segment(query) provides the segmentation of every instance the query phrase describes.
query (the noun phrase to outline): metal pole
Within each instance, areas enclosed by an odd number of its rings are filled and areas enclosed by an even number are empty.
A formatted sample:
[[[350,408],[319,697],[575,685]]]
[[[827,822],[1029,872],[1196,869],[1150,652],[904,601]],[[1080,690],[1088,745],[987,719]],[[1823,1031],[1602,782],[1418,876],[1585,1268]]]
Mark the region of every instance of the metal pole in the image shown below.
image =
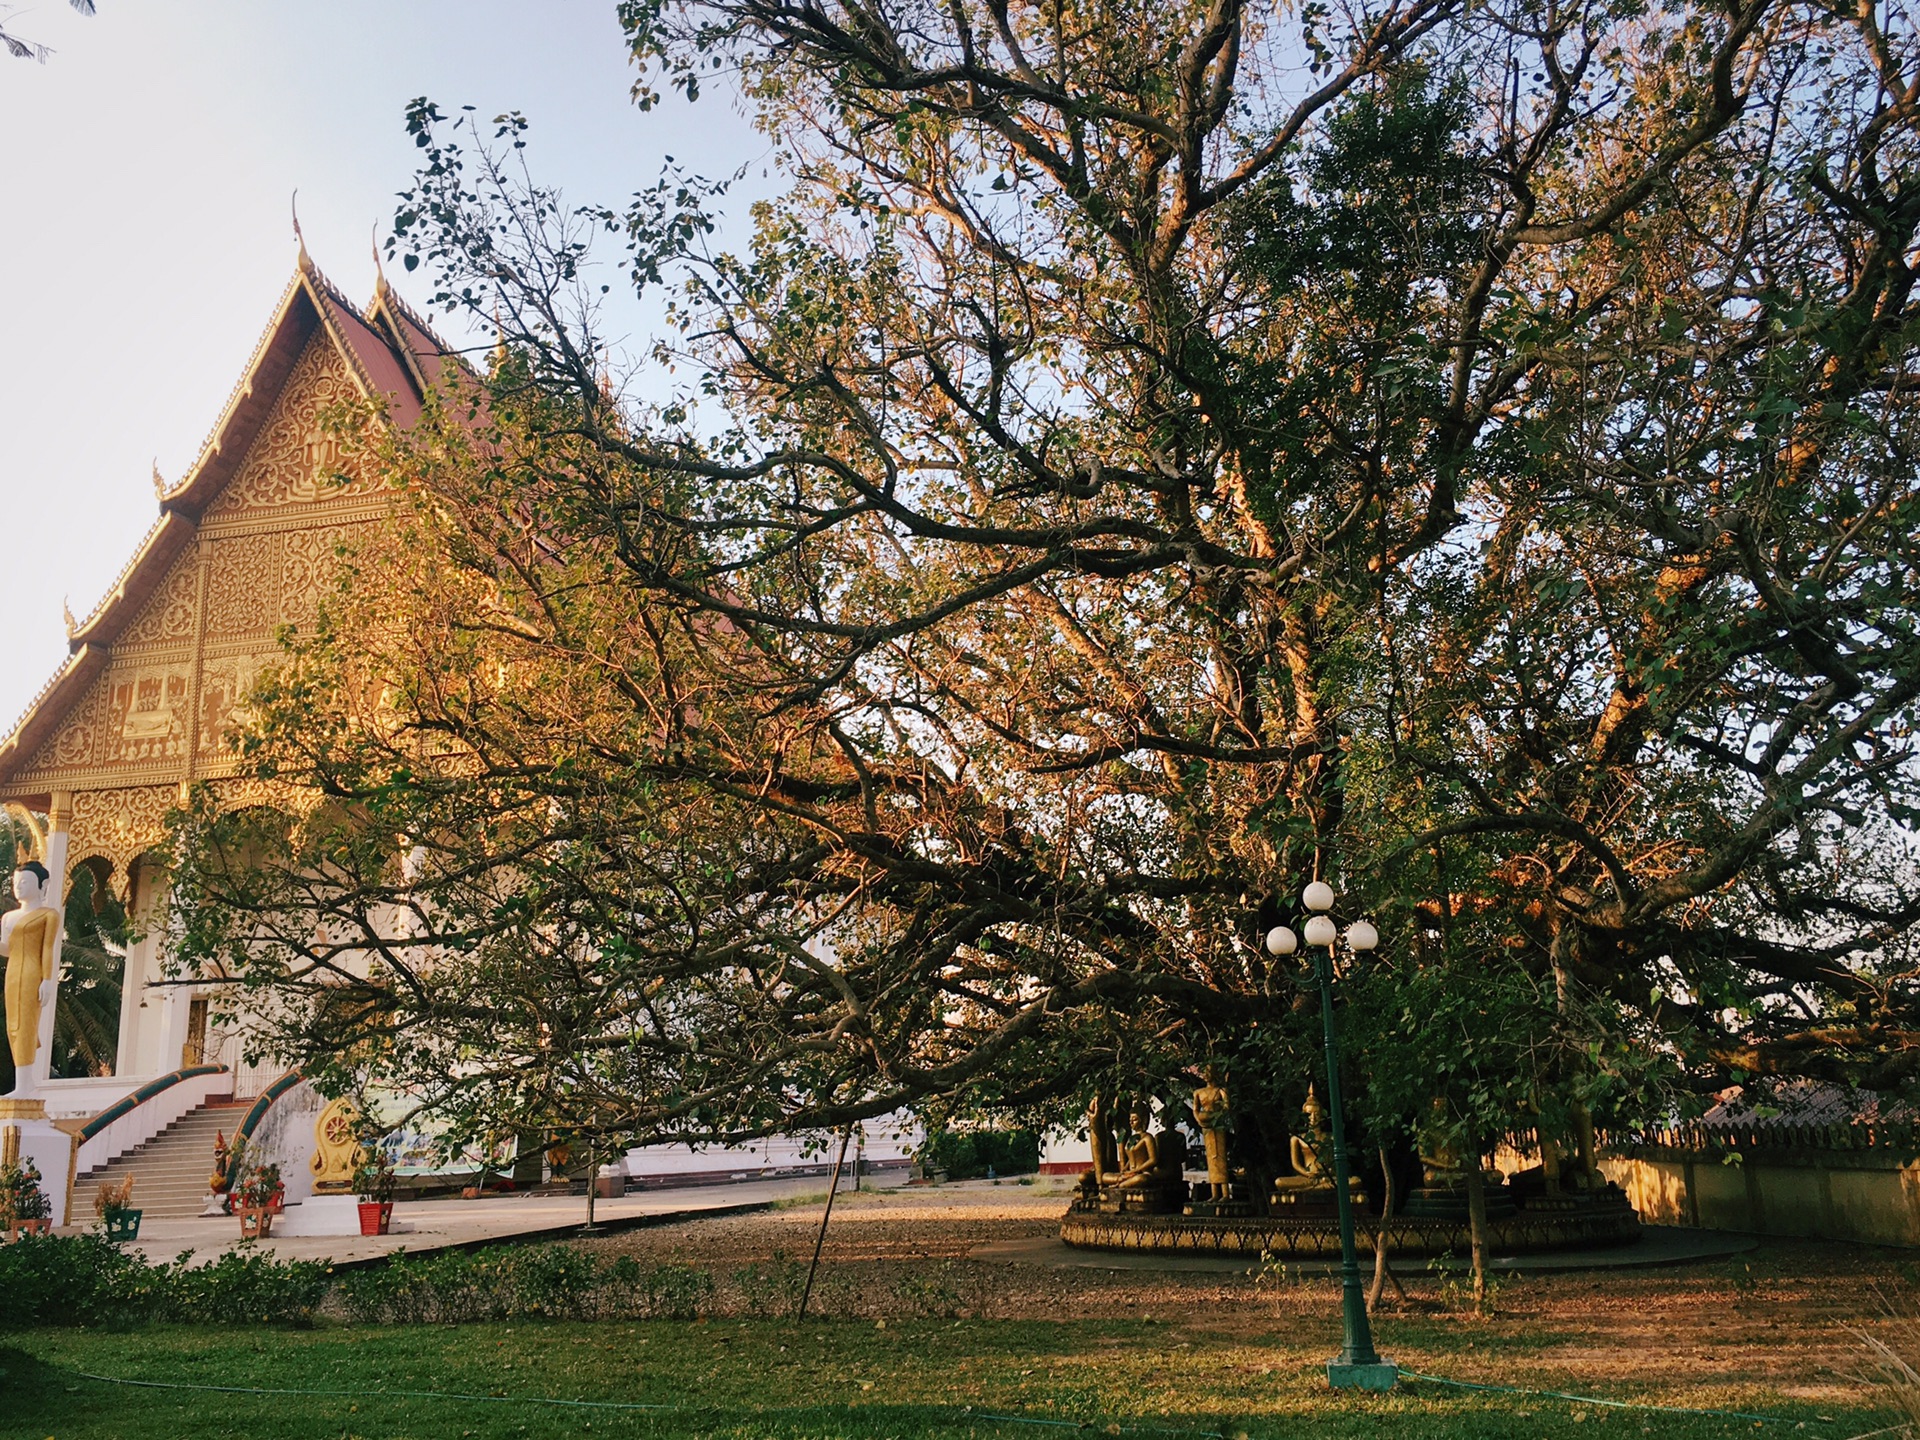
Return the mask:
[[[796,1320],[804,1320],[820,1257],[851,1134],[851,1125],[843,1131],[842,1143],[834,1166],[825,1208],[816,1241],[802,1297],[796,1315]]]
[[[597,1189],[597,1168],[596,1152],[593,1142],[589,1139],[587,1146],[587,1220],[582,1233],[594,1233],[598,1228],[595,1223],[595,1205]]]
[[[1315,966],[1320,989],[1327,1068],[1327,1094],[1342,1261],[1343,1306],[1345,1334],[1342,1351],[1327,1365],[1330,1384],[1337,1388],[1392,1389],[1397,1381],[1397,1367],[1381,1359],[1374,1349],[1356,1251],[1355,1230],[1349,1186],[1351,1173],[1345,1140],[1337,1028],[1333,1009],[1332,968],[1334,946],[1330,944],[1323,959],[1315,946]]]

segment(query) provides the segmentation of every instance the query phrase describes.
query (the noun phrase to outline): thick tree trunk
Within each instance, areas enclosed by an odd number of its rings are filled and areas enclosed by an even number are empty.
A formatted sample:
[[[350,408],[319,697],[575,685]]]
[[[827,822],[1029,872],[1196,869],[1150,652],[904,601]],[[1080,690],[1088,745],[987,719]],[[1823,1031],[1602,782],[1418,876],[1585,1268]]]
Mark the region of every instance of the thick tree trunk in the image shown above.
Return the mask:
[[[1488,1244],[1488,1228],[1486,1195],[1478,1148],[1473,1145],[1467,1158],[1466,1181],[1471,1239],[1471,1256],[1475,1312],[1484,1319],[1489,1313],[1486,1264]]]
[[[1383,1144],[1377,1148],[1384,1181],[1383,1206],[1376,1238],[1374,1274],[1367,1300],[1367,1309],[1370,1314],[1375,1310],[1382,1296],[1386,1282],[1391,1279],[1398,1296],[1404,1302],[1407,1297],[1403,1286],[1390,1268],[1390,1227],[1397,1199],[1394,1173],[1387,1147]]]

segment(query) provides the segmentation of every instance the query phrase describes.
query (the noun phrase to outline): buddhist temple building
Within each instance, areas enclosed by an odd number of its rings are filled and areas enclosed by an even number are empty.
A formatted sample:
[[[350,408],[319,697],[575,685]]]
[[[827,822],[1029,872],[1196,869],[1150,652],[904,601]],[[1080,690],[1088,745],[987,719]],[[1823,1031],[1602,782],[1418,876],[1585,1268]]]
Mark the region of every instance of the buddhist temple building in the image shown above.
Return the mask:
[[[217,1033],[210,985],[163,983],[158,955],[166,880],[152,856],[164,840],[164,817],[191,785],[206,783],[224,807],[266,802],[237,777],[224,740],[256,675],[278,657],[281,628],[311,622],[341,545],[384,512],[383,489],[346,466],[324,421],[338,403],[376,401],[393,425],[409,425],[451,351],[381,280],[369,305],[357,308],[313,265],[303,247],[295,273],[199,458],[176,484],[155,479],[159,516],[105,598],[69,631],[69,657],[0,745],[0,801],[46,819],[42,854],[64,897],[79,866],[126,904],[143,934],[126,955],[113,1077],[66,1076],[48,1082],[54,1113],[87,1114],[111,1093],[183,1067],[217,1060],[228,1064],[240,1096],[255,1093],[274,1076],[250,1072],[232,1036]]]

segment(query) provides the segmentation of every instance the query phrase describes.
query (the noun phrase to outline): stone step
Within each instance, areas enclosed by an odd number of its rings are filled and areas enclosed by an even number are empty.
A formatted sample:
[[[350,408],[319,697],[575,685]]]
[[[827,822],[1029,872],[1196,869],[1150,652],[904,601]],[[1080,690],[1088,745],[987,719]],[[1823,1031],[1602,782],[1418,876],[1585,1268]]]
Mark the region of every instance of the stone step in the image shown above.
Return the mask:
[[[244,1101],[198,1106],[137,1147],[75,1178],[72,1214],[83,1222],[93,1214],[94,1199],[102,1185],[116,1184],[129,1174],[134,1178],[133,1203],[144,1214],[163,1219],[200,1215],[205,1205],[208,1177],[213,1167],[216,1133],[234,1130],[252,1102]]]
[[[99,1165],[87,1171],[79,1179],[107,1175],[133,1165],[139,1165],[144,1169],[209,1169],[213,1166],[213,1146],[207,1146],[206,1154],[168,1154],[162,1151],[142,1156],[118,1156],[108,1165]]]
[[[208,1188],[207,1181],[203,1178],[197,1182],[156,1183],[136,1175],[133,1193],[136,1199],[152,1196],[164,1197],[170,1195],[205,1194]],[[101,1190],[101,1186],[76,1187],[74,1192],[77,1197],[85,1197],[90,1205],[93,1196]]]

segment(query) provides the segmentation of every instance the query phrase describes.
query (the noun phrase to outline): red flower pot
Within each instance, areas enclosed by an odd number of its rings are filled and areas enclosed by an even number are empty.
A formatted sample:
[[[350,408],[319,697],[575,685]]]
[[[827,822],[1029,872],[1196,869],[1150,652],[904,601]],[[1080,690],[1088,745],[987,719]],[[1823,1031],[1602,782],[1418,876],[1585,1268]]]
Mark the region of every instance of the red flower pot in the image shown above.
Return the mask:
[[[387,1235],[390,1231],[393,1202],[363,1202],[357,1206],[362,1236]]]

